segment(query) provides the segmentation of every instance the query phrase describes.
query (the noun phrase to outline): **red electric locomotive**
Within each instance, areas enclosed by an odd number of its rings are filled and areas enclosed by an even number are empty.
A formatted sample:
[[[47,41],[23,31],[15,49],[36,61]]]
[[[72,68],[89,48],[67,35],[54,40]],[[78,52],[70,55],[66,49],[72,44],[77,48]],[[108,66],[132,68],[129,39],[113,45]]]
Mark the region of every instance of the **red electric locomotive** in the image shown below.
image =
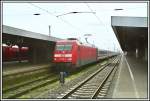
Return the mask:
[[[68,70],[72,70],[78,67],[80,67],[87,64],[92,63],[97,61],[97,51],[98,51],[96,47],[90,45],[86,45],[79,42],[78,40],[74,39],[71,39],[67,40],[63,40],[57,41],[56,46],[54,53],[54,58],[53,62],[55,63],[55,67],[60,70],[62,70],[62,69],[66,71]]]

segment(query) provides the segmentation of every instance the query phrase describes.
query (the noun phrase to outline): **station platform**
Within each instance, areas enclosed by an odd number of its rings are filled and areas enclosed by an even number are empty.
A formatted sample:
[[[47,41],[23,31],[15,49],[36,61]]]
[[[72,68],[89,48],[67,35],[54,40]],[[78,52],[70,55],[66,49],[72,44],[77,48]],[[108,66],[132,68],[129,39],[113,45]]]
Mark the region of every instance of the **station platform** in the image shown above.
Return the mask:
[[[11,62],[7,63],[7,62],[2,64],[2,70],[3,76],[5,76],[21,72],[26,72],[35,70],[43,68],[49,67],[52,65],[49,63],[44,63],[36,64],[32,64],[28,62],[24,61],[26,62],[21,62],[20,64],[17,60],[16,62]]]
[[[115,82],[113,82],[113,87],[114,85],[112,95],[111,97],[114,98],[125,99],[123,98],[129,99],[127,98],[131,99],[135,99],[133,98],[137,99],[139,98],[142,99],[147,99],[148,95],[148,62],[145,61],[140,59],[137,59],[133,57],[125,56],[123,55],[120,62],[119,69],[117,75],[116,77],[115,75]]]

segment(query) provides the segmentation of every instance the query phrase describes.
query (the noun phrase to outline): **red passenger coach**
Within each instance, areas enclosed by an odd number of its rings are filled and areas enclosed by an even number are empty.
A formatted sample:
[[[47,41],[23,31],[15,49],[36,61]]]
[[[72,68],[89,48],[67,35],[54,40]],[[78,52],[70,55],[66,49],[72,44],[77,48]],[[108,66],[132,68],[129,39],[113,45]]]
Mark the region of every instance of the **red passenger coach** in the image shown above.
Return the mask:
[[[53,62],[54,62],[56,67],[61,70],[62,68],[66,70],[66,69],[69,70],[74,69],[78,67],[80,67],[87,64],[92,63],[97,61],[97,48],[94,47],[90,45],[87,45],[80,43],[78,40],[72,39],[68,40],[63,40],[57,41],[54,53],[54,58]]]
[[[8,45],[4,44],[2,46],[2,58],[3,56],[2,60],[3,62],[10,61],[17,61],[28,60],[28,57],[29,47],[20,47],[20,48],[16,45],[10,46],[12,45]]]

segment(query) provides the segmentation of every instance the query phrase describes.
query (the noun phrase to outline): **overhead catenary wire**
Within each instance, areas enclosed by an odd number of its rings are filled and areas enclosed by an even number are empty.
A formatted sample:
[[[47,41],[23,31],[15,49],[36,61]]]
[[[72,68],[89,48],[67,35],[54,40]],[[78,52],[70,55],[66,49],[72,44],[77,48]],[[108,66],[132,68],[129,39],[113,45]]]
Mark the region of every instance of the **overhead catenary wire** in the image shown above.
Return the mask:
[[[70,13],[66,13],[59,15],[56,16],[59,17],[65,15],[71,14],[84,13],[96,13],[94,12],[68,12]]]
[[[96,14],[97,13],[92,13],[96,18],[99,22],[99,23],[103,23],[101,24],[105,25],[101,20]],[[91,10],[91,7],[86,3],[85,3],[87,7],[88,7],[91,12],[94,12],[92,8]]]
[[[101,24],[105,27],[107,32],[109,33],[106,23],[105,25],[100,18],[95,14],[97,13],[93,13],[93,14],[100,24],[101,26]],[[91,12],[95,12],[94,11],[88,4],[89,3],[85,3],[87,7],[88,7]]]
[[[69,22],[61,18],[60,18],[54,14],[43,8],[36,5],[32,3],[29,3],[30,5],[34,7],[39,9],[40,10],[44,11],[49,14],[53,16],[54,16],[59,19],[63,22],[67,24],[78,31],[80,31],[84,33],[86,33],[84,31],[79,28],[78,28]]]
[[[105,26],[107,32],[108,32],[108,28],[107,28],[106,24],[104,24],[100,18],[95,14],[97,13],[93,13],[93,14],[99,22],[101,24],[104,26]],[[87,4],[89,3],[85,3],[87,7],[88,7],[91,12],[94,12],[92,8]]]
[[[38,9],[43,11],[50,15],[55,17],[59,20],[60,20],[64,23],[68,25],[70,26],[68,27],[71,27],[77,31],[79,32],[79,31],[83,33],[87,33],[87,31],[82,30],[84,29],[79,28],[76,26],[74,26],[74,25],[63,18],[62,17],[58,17],[58,15],[56,15],[48,10],[43,8],[38,5],[31,3],[29,3],[30,5],[36,8],[38,8]],[[92,13],[98,21],[100,24],[100,25],[104,25],[104,28],[105,26],[107,33],[108,31],[106,24],[105,25],[97,15],[96,13]],[[87,7],[89,8],[91,12],[95,12],[94,11],[86,2]]]
[[[39,9],[40,10],[44,11],[53,16],[57,16],[47,10],[40,7],[32,3],[29,3],[30,5],[34,7]]]

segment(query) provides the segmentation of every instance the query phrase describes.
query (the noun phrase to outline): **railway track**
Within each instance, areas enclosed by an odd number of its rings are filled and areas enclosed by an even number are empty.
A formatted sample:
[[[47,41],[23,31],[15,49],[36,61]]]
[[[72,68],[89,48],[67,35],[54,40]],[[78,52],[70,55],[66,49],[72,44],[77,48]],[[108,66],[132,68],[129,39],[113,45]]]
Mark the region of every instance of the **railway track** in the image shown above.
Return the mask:
[[[117,69],[117,65],[119,62],[119,58],[121,57],[118,57],[116,58],[109,63],[98,70],[92,74],[83,81],[79,83],[71,88],[66,92],[57,97],[59,99],[92,99],[103,98],[105,96],[111,82],[112,78],[115,73],[115,72]]]
[[[24,76],[34,73],[36,73],[48,71],[49,67],[40,67],[42,68],[39,67],[35,69],[30,69],[22,71],[17,71],[13,73],[8,73],[10,72],[6,73],[8,72],[3,72],[3,79],[10,79],[22,76]]]
[[[3,94],[3,98],[16,98],[25,94],[28,93],[28,92],[41,87],[47,85],[56,81],[58,81],[58,75],[57,75],[54,73],[50,73],[50,68],[48,67],[40,67],[38,68],[25,69],[27,70],[12,73],[8,74],[10,73],[5,73],[5,75],[3,75],[3,88],[2,90]]]
[[[38,69],[34,71],[33,70],[26,72],[28,71],[22,72],[22,73],[24,77],[31,76],[34,72],[37,76],[37,73],[39,76],[39,73],[45,73],[43,76],[43,74],[38,77],[35,76],[34,78],[28,80],[23,82],[17,83],[15,85],[9,86],[5,88],[4,87],[2,91],[3,93],[3,98],[17,98],[28,93],[29,93],[29,92],[34,90],[45,86],[53,83],[54,82],[58,81],[58,75],[57,75],[53,73],[50,74],[49,72],[44,72],[49,70],[46,68],[41,68],[39,69]],[[21,75],[22,74],[16,73],[16,76],[15,74],[9,75],[7,75],[5,79],[7,78],[8,79],[13,79],[11,78],[15,79],[12,77],[18,78],[22,78]],[[104,69],[104,68],[105,67],[101,68]]]
[[[51,71],[50,67],[46,66],[44,67],[40,67],[34,68],[36,67],[26,68],[28,69],[24,68],[20,70],[19,69],[15,69],[14,67],[14,71],[13,69],[11,73],[10,69],[8,72],[3,72],[2,79],[3,90],[1,91],[6,91],[8,89],[19,85],[23,83],[31,80],[32,79],[36,79],[42,76],[49,75],[50,71]]]
[[[53,74],[49,75],[47,75],[39,78],[28,81],[21,84],[16,85],[4,90],[3,91],[3,98],[16,98],[29,92],[30,91],[41,87],[52,83],[58,81],[58,76]]]
[[[3,93],[7,92],[8,91],[16,89],[23,86],[27,85],[31,83],[33,83],[37,81],[45,79],[53,75],[49,75],[47,74],[41,77],[35,78],[34,78],[31,80],[30,80],[23,82],[20,83],[9,87],[3,89]]]

